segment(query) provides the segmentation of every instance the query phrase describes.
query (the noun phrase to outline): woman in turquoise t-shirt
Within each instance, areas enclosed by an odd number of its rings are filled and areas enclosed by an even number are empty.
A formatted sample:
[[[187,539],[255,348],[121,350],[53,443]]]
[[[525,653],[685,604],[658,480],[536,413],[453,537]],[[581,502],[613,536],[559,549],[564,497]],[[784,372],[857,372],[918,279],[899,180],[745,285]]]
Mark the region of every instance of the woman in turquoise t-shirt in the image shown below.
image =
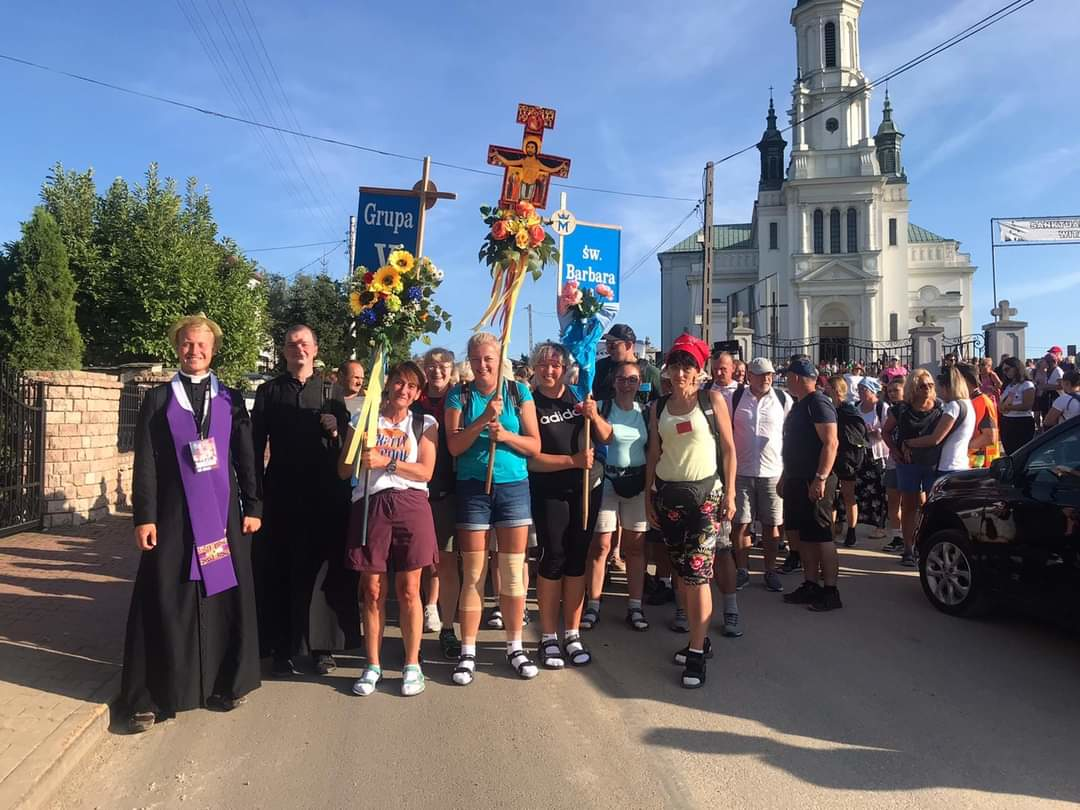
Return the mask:
[[[500,376],[500,343],[492,333],[475,333],[469,340],[467,350],[474,381],[452,388],[444,404],[448,448],[457,460],[457,514],[456,541],[461,552],[463,573],[459,606],[462,635],[462,651],[452,679],[459,685],[469,685],[474,678],[476,645],[483,605],[483,591],[487,555],[486,544],[489,529],[495,528],[500,574],[500,605],[505,623],[508,661],[520,677],[530,679],[538,675],[538,668],[525,653],[521,638],[525,601],[525,588],[522,574],[531,516],[527,459],[540,451],[540,438],[535,407],[529,388]],[[496,442],[492,489],[489,495],[485,490],[491,438]]]

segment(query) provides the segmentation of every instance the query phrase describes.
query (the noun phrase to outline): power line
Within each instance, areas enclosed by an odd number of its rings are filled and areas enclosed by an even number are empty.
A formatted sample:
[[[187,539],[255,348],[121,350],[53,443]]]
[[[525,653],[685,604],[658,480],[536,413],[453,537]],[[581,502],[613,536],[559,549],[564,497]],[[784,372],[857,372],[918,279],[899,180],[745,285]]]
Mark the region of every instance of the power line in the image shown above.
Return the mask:
[[[669,230],[661,240],[648,251],[641,256],[622,277],[621,283],[627,281],[647,260],[658,252],[679,229],[682,225],[699,211],[702,207],[703,201],[699,200],[691,210],[673,227]]]
[[[424,158],[353,143],[335,138],[308,133],[296,128],[281,126],[256,120],[254,114],[236,115],[181,101],[153,93],[137,90],[104,80],[50,66],[0,52],[0,59],[10,62],[137,97],[143,98],[205,115],[328,144],[393,158],[421,162]],[[564,183],[553,183],[557,186],[581,191],[629,197],[676,201],[695,201],[694,198],[618,190]],[[450,169],[500,177],[501,172],[434,160],[431,164]]]
[[[1004,6],[971,25],[878,78],[853,91],[847,93],[834,102],[794,122],[779,131],[790,132],[797,126],[807,122],[835,108],[881,84],[899,76],[944,52],[1028,6],[1036,0],[1013,0]],[[756,142],[714,161],[715,164],[723,163],[748,152],[757,147]]]
[[[316,263],[320,262],[340,246],[345,244],[345,240],[340,240],[332,247],[311,261],[294,271],[293,275],[299,274]]]
[[[343,240],[329,240],[327,241],[290,245],[277,246],[264,248],[252,249],[246,249],[241,252],[246,253],[265,252],[276,251],[330,245],[336,245],[341,244]]]

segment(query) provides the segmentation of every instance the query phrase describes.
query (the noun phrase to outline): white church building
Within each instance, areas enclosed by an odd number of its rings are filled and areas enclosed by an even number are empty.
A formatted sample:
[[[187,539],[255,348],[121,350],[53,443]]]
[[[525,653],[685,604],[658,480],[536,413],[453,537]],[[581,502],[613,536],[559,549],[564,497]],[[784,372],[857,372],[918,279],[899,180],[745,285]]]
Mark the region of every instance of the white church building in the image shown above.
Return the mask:
[[[750,224],[713,225],[712,339],[727,338],[737,311],[746,313],[757,337],[779,341],[802,339],[826,341],[904,341],[928,311],[947,339],[970,334],[974,328],[971,308],[974,267],[956,242],[910,222],[908,185],[901,154],[902,133],[896,128],[887,91],[877,132],[871,130],[871,90],[861,69],[859,28],[862,0],[799,0],[789,19],[796,32],[798,75],[791,94],[791,153],[784,171],[786,143],[778,128],[771,98],[766,129],[760,143],[760,182]],[[703,245],[701,229],[659,255],[662,283],[662,342],[666,346],[683,331],[701,334]]]

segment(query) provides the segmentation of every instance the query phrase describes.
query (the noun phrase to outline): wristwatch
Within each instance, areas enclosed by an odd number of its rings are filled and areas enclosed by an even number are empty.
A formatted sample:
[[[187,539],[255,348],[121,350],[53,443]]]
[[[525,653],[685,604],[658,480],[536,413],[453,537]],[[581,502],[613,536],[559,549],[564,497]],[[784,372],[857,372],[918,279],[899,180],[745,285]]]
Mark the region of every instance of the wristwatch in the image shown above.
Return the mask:
[[[814,477],[815,479],[823,481],[823,482],[827,480],[828,476],[816,473]]]
[[[397,465],[397,458],[392,458],[385,469],[388,474],[393,475],[396,473]]]

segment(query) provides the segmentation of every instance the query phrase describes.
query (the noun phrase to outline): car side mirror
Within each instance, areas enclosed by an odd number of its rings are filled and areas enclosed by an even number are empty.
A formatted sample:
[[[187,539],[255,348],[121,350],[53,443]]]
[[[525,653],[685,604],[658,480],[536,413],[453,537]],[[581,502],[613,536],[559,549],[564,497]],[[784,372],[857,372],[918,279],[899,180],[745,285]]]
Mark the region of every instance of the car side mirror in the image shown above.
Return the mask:
[[[997,479],[1006,483],[1012,480],[1014,471],[1013,462],[1010,457],[1006,456],[994,460],[991,465],[991,469]]]

